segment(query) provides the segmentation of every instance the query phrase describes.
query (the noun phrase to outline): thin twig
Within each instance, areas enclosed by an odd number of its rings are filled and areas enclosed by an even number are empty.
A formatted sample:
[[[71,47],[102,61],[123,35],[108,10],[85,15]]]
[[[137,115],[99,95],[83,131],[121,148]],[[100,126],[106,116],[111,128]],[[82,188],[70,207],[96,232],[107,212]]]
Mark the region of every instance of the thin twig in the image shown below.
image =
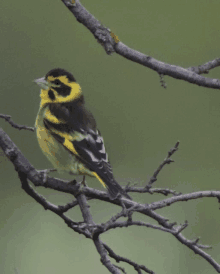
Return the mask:
[[[149,209],[154,210],[163,208],[169,206],[174,203],[179,202],[187,201],[195,199],[203,198],[208,197],[215,197],[218,199],[220,199],[220,191],[199,191],[197,192],[189,193],[171,197],[163,200],[161,201],[151,203],[153,204],[148,205],[149,207]]]
[[[66,224],[76,232],[83,234],[88,238],[89,236],[89,234],[84,231],[80,229],[79,223],[73,221],[69,218],[63,214],[59,207],[49,202],[41,195],[36,192],[29,184],[27,179],[27,175],[25,173],[18,171],[19,178],[22,184],[22,187],[26,193],[36,200],[37,202],[43,206],[45,210],[49,210],[53,212],[59,216],[64,220]]]
[[[132,261],[131,260],[121,256],[117,255],[108,245],[104,243],[105,244],[103,244],[105,248],[108,252],[110,257],[114,258],[116,261],[117,262],[121,262],[119,261],[125,262],[129,264],[134,267],[134,268],[138,273],[142,273],[137,271],[139,270],[142,270],[146,272],[147,273],[153,274],[155,273],[151,270],[142,265],[138,265],[138,264]]]
[[[147,216],[158,222],[163,228],[169,229],[174,231],[173,235],[177,238],[176,239],[209,262],[220,274],[220,265],[208,254],[201,249],[208,247],[200,244],[196,241],[189,240],[182,235],[181,231],[186,228],[187,223],[184,224],[175,228],[175,223],[169,223],[169,220],[158,214],[153,210],[166,206],[170,203],[190,199],[194,199],[204,197],[214,197],[219,200],[220,191],[203,191],[198,193],[175,196],[157,203],[147,204],[142,204],[126,199],[120,199],[110,200],[106,192],[85,187],[80,191],[85,195],[94,199],[98,199],[104,201],[120,206],[122,206],[122,200],[123,202],[123,206],[125,211],[132,207],[133,207],[134,212],[138,212]],[[63,180],[48,177],[45,183],[42,180],[42,176],[29,162],[4,131],[0,128],[0,146],[8,158],[13,164],[24,186],[24,190],[38,202],[42,204],[46,208],[52,211],[60,216],[64,219],[62,210],[59,207],[47,202],[38,195],[27,183],[27,179],[31,181],[36,186],[41,186],[46,187],[63,192],[72,194],[76,197],[80,193],[78,189],[78,183],[68,184]],[[78,233],[81,233],[90,238],[94,229],[94,231],[99,227],[96,225],[89,225],[84,226],[79,223],[74,223],[71,228],[77,230]],[[107,267],[112,266],[108,260],[107,256],[102,256],[103,243],[99,240],[98,233],[92,237],[96,240],[94,242],[103,262]],[[72,220],[67,220],[67,223],[72,223]],[[172,155],[173,151],[171,151],[168,155]],[[128,218],[128,223],[132,220]],[[90,234],[86,233],[91,230]],[[140,273],[140,268],[137,269]],[[118,269],[113,271],[119,271]]]
[[[154,173],[150,180],[147,184],[145,188],[147,189],[151,188],[152,184],[157,180],[157,177],[158,175],[165,165],[169,164],[175,161],[169,158],[178,150],[179,142],[180,141],[178,141],[173,148],[169,149],[171,150],[169,151],[167,156],[159,166]]]
[[[191,67],[187,68],[187,69],[192,71],[198,74],[208,74],[210,70],[219,66],[220,66],[220,58],[217,58],[204,64],[197,67]]]
[[[14,120],[12,120],[10,115],[0,114],[0,118],[6,119],[4,120],[6,121],[13,127],[20,130],[23,129],[33,131],[35,131],[35,128],[26,126],[24,125],[19,125],[14,122],[12,121]]]
[[[100,259],[102,263],[111,273],[116,274],[120,274],[120,273],[119,269],[114,266],[111,262],[107,255],[107,253],[103,245],[103,244],[99,238],[99,235],[92,235],[93,234],[93,230],[92,226],[96,225],[95,224],[93,220],[92,216],[89,209],[90,207],[88,203],[85,195],[81,192],[76,196],[76,198],[79,204],[83,217],[84,221],[88,226],[91,225],[91,231],[92,238],[97,250],[100,255],[101,259]]]
[[[167,87],[166,83],[164,79],[164,75],[160,73],[159,72],[161,86],[166,89]]]
[[[171,229],[169,229],[159,226],[148,223],[147,223],[140,221],[135,221],[131,220],[133,221],[118,221],[113,223],[109,223],[108,226],[105,226],[103,223],[101,226],[102,232],[104,232],[111,229],[119,228],[123,228],[131,226],[142,226],[158,230],[165,232],[172,233],[170,234],[175,234],[175,231]],[[99,228],[100,230],[100,227]]]
[[[144,193],[155,194],[153,193],[161,194],[165,196],[168,196],[170,194],[174,196],[177,196],[183,194],[180,192],[178,192],[174,190],[166,188],[149,188],[149,189],[145,187],[138,187],[130,186],[126,186],[125,190],[128,192],[140,193]]]

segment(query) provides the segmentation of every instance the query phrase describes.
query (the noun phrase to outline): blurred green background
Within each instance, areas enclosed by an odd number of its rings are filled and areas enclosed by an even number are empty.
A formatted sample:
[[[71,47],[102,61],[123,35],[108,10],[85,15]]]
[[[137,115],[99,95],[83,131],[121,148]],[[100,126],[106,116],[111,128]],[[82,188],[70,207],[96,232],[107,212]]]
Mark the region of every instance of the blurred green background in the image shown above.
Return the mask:
[[[166,167],[161,173],[155,186],[175,189],[184,193],[202,190],[220,190],[220,148],[219,144],[220,126],[220,91],[200,87],[181,81],[166,77],[167,89],[161,88],[158,74],[145,67],[127,60],[116,54],[108,56],[86,28],[77,22],[74,17],[60,1],[25,1],[1,1],[0,18],[1,23],[0,66],[1,90],[0,113],[10,114],[15,122],[33,127],[39,104],[39,88],[31,81],[43,76],[52,68],[60,67],[71,71],[82,87],[88,108],[93,112],[105,141],[116,179],[123,185],[130,181],[144,185],[164,158],[168,150],[179,140],[180,148],[173,158],[176,162]],[[82,4],[105,25],[111,29],[125,44],[162,61],[184,67],[196,66],[218,57],[220,40],[218,19],[220,4],[219,0],[161,1],[133,0],[83,0]],[[18,269],[20,274],[101,273],[109,273],[101,264],[93,243],[69,229],[64,222],[53,213],[46,211],[22,190],[17,175],[12,165],[1,152],[0,161],[1,184],[0,199],[0,273],[14,274],[14,268]],[[108,244],[120,255],[125,256],[159,273],[216,273],[212,266],[177,241],[169,234],[140,227],[131,227],[108,232],[100,238]],[[157,212],[178,223],[189,220],[189,227],[183,232],[190,240],[201,235],[201,243],[213,245],[213,250],[208,252],[220,263],[220,242],[219,238],[220,218],[217,199],[205,199],[176,204]],[[18,131],[1,119],[0,124],[15,143],[34,166],[39,169],[52,167],[40,150],[34,133],[27,131]],[[95,222],[102,223],[118,212],[120,208],[97,201],[90,201],[91,208]],[[64,204],[71,201],[73,197],[50,190],[37,188],[37,190],[53,203]],[[132,195],[136,201],[147,203],[163,199],[161,195]],[[82,220],[79,210],[75,209],[68,214],[75,220]],[[102,189],[101,185],[94,179],[86,179],[90,186]],[[219,69],[215,68],[207,77],[219,78]],[[136,214],[136,219],[154,223],[150,219]],[[129,273],[136,273],[134,269],[122,263]]]

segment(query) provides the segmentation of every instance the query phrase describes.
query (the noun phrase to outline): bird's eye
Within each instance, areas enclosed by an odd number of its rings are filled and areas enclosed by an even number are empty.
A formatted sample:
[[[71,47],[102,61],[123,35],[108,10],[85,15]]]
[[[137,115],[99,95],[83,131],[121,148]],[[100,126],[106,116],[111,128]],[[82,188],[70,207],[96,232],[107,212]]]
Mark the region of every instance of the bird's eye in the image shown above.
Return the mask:
[[[53,85],[56,87],[60,87],[61,85],[61,84],[59,80],[55,80],[54,82],[53,80]]]

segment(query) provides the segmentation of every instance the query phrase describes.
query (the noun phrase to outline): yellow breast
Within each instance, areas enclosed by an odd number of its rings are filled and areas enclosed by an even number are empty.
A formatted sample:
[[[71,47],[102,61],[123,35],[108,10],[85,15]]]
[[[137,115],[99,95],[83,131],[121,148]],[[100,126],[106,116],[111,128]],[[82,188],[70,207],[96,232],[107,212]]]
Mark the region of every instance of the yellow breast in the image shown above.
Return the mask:
[[[64,144],[59,143],[45,126],[43,120],[47,112],[47,108],[45,108],[40,110],[37,116],[36,122],[35,124],[38,142],[41,149],[44,154],[56,169],[61,173],[66,172],[78,175],[85,174],[93,177],[94,176],[93,172],[86,168],[84,166],[79,159],[75,157],[72,143],[69,145],[70,141],[64,136],[62,136],[65,140]],[[79,136],[74,138],[73,139],[79,138]]]

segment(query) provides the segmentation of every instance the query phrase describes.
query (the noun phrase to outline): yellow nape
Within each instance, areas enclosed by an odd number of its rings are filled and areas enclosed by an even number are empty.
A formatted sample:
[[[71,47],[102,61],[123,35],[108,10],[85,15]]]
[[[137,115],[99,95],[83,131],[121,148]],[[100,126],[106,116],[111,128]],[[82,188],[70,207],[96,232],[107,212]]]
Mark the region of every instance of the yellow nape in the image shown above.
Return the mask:
[[[93,172],[93,175],[99,180],[102,185],[106,188],[106,186],[102,179],[100,178],[96,172]]]

